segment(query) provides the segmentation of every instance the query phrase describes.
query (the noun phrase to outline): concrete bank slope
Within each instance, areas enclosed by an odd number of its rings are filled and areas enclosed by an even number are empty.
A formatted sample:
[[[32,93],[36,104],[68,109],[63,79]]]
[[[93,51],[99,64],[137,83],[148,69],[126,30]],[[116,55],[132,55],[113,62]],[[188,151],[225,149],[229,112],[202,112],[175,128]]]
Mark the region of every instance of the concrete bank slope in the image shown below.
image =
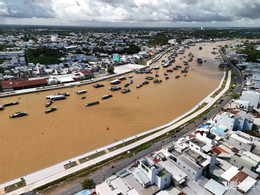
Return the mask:
[[[218,95],[213,98],[209,97],[213,94],[213,92],[202,101],[202,103],[206,101],[208,104],[204,107],[196,112],[184,118],[181,116],[183,119],[179,120],[180,117],[176,118],[174,124],[169,125],[165,128],[158,132],[143,139],[121,148],[86,162],[66,170],[64,167],[65,161],[63,162],[47,168],[33,173],[25,176],[23,178],[26,182],[26,186],[7,194],[20,194],[31,191],[36,188],[51,182],[68,175],[80,170],[96,164],[100,162],[113,157],[117,155],[128,151],[144,143],[154,139],[186,123],[190,120],[194,118],[202,113],[212,106],[229,88],[231,81],[231,70],[228,73],[228,78],[225,87]],[[10,185],[15,183],[21,181],[21,179],[16,179],[1,185],[0,186],[0,192],[3,191],[3,188]],[[218,90],[221,86],[224,80],[225,74],[218,88],[214,91]],[[74,161],[82,157],[80,156],[69,160]],[[196,109],[198,105],[191,110],[192,113]],[[105,148],[111,148],[110,144],[109,146],[103,147],[102,150]],[[91,151],[95,153],[99,151]],[[127,140],[121,140],[123,142]],[[115,143],[116,145],[121,143]],[[132,137],[137,137],[136,135]],[[200,105],[201,101],[199,104]]]

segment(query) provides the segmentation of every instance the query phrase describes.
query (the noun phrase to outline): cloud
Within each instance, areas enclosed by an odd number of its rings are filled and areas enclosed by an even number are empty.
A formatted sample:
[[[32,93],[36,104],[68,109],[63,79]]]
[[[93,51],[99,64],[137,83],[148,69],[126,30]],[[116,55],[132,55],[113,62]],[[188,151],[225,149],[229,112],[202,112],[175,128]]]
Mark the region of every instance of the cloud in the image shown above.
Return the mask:
[[[90,22],[113,23],[146,23],[144,22],[153,23],[168,23],[183,22],[187,23],[202,22],[229,22],[247,20],[251,21],[260,19],[260,4],[259,0],[176,0],[3,0],[0,3],[0,16],[22,18],[56,18],[62,21],[66,21],[72,24],[79,25]]]
[[[27,18],[37,17],[38,18],[51,18],[55,17],[55,11],[51,8],[48,0],[0,0],[2,1],[0,5],[0,16],[5,17]]]

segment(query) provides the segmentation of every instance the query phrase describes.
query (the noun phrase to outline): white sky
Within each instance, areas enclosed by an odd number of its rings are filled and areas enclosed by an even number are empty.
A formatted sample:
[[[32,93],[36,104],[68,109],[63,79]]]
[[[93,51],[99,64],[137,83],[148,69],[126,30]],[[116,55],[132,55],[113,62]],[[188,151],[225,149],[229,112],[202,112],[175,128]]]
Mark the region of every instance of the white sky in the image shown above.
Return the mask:
[[[139,27],[198,27],[202,26],[215,27],[260,27],[260,0],[0,0],[0,24],[18,24],[41,25],[62,25],[85,26],[120,26],[124,27],[128,26]]]

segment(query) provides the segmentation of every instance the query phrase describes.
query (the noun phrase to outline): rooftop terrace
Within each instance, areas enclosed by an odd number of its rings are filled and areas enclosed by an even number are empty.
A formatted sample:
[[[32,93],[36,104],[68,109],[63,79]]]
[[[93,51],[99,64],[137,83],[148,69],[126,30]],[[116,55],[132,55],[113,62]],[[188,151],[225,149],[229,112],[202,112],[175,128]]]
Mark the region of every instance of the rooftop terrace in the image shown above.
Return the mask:
[[[201,147],[202,147],[207,144],[195,138],[189,141]]]

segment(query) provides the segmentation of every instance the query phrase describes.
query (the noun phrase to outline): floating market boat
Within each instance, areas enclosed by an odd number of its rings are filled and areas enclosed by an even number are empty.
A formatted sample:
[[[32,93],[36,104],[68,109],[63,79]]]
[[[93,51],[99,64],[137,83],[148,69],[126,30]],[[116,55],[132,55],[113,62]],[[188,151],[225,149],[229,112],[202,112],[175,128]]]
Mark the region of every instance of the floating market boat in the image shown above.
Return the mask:
[[[16,118],[28,115],[26,112],[17,112],[15,113],[8,117],[12,118]]]
[[[88,103],[84,106],[87,107],[99,104],[99,101],[95,101],[95,102]]]
[[[101,99],[103,100],[113,97],[113,95],[109,94],[108,95],[104,95]]]
[[[56,107],[49,107],[49,109],[45,111],[45,114],[56,111],[57,110]]]

